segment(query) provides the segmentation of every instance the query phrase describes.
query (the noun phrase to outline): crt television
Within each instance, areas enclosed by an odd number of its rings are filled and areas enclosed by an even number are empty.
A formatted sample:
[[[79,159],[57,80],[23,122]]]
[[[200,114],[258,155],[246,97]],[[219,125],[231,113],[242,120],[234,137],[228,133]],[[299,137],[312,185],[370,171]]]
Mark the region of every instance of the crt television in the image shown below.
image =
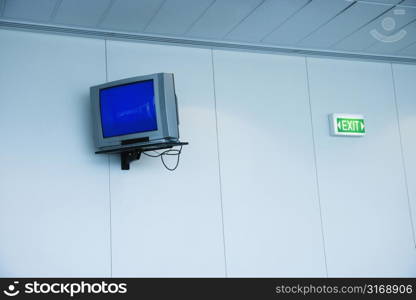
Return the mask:
[[[135,145],[169,142],[174,142],[179,140],[177,97],[176,99],[173,74],[165,73],[158,73],[149,75],[134,77],[111,82],[91,87],[90,92],[93,111],[95,142],[97,148],[106,149],[107,147],[112,148]]]

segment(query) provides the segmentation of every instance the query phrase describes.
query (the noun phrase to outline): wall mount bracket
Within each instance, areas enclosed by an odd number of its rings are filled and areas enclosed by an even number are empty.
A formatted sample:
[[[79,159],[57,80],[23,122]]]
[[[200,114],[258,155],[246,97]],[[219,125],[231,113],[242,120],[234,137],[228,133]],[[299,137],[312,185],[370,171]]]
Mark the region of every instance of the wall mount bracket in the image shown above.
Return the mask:
[[[175,142],[170,142],[156,143],[137,145],[136,146],[132,145],[127,147],[113,148],[104,150],[96,151],[95,154],[120,154],[121,162],[121,170],[130,170],[130,163],[136,160],[140,159],[142,153],[148,151],[152,151],[165,149],[169,149],[173,147],[178,146],[188,145],[188,142],[178,142],[180,141]]]

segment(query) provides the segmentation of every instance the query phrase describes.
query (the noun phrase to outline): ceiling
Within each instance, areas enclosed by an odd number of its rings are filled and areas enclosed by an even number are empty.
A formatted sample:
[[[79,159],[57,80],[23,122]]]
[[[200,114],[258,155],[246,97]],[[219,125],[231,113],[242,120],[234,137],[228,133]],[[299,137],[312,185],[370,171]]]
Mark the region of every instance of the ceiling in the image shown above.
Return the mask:
[[[155,37],[189,40],[197,44],[201,42],[224,43],[235,45],[255,45],[259,47],[325,51],[387,57],[402,57],[416,59],[416,0],[370,0],[364,1],[342,0],[35,0],[0,0],[0,17],[3,27],[9,24],[25,24],[54,26],[59,32],[59,28],[73,28],[100,32],[125,33],[131,36],[137,35]]]

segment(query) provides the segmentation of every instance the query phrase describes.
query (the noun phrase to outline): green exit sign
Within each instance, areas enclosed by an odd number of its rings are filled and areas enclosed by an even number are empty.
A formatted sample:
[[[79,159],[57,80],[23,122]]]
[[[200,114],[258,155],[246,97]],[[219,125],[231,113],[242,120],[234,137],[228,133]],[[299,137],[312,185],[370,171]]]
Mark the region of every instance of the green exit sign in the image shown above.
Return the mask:
[[[366,132],[365,129],[365,120],[364,116],[360,115],[342,114],[331,114],[330,117],[331,134],[337,136],[364,136]]]

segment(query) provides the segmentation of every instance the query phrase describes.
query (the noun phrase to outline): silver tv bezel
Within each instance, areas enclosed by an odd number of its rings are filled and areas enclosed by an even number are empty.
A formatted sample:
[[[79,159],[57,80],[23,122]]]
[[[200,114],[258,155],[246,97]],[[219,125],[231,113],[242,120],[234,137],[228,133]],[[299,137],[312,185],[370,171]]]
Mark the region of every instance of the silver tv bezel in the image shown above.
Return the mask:
[[[163,73],[157,73],[143,76],[139,76],[123,79],[102,84],[91,87],[90,91],[93,115],[95,138],[95,143],[97,148],[104,148],[108,147],[121,146],[123,141],[145,138],[149,138],[149,143],[160,141],[162,142],[169,138],[169,118],[166,114],[167,97],[175,97],[174,85],[173,84],[173,74]],[[153,80],[157,125],[157,130],[129,134],[105,138],[103,134],[101,118],[100,95],[100,90],[134,83],[149,80]],[[171,86],[173,91],[165,90]],[[169,79],[172,80],[170,85]],[[175,103],[176,108],[176,99],[174,99]],[[178,115],[176,111],[174,115]],[[171,137],[175,139],[179,137]]]

